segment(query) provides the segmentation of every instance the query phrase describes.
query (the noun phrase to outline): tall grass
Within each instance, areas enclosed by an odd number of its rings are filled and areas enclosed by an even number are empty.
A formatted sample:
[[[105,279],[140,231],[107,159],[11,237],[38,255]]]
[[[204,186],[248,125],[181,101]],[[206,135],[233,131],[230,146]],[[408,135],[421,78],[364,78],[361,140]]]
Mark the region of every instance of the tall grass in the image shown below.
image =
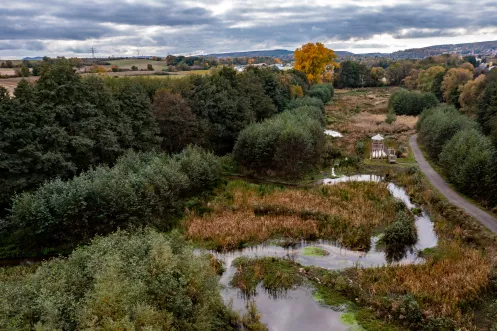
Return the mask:
[[[385,183],[343,183],[331,186],[324,186],[308,190],[298,189],[267,189],[263,186],[252,185],[241,182],[230,182],[211,207],[212,212],[202,216],[191,214],[185,223],[187,237],[216,249],[229,249],[238,248],[248,243],[261,243],[271,238],[311,239],[326,238],[337,240],[345,246],[356,249],[368,249],[374,229],[395,222],[397,204],[390,195]]]
[[[382,309],[386,309],[379,298],[386,297],[400,297],[408,293],[417,301],[423,316],[433,318],[450,317],[457,323],[463,322],[462,309],[467,308],[470,303],[478,298],[482,290],[488,287],[492,269],[489,260],[480,252],[474,249],[461,247],[458,243],[453,243],[446,246],[434,256],[429,257],[425,264],[404,266],[392,266],[375,269],[357,269],[354,285],[359,291],[361,299],[371,305]]]

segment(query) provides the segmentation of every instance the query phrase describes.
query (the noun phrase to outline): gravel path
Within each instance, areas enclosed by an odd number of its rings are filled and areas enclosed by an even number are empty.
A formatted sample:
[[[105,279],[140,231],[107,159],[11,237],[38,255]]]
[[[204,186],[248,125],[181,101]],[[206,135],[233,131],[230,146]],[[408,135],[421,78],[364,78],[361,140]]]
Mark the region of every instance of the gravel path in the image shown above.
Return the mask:
[[[497,234],[497,218],[477,207],[463,198],[463,197],[451,188],[445,181],[431,166],[426,160],[417,143],[417,135],[412,135],[410,138],[410,145],[413,151],[415,158],[418,163],[421,170],[436,189],[447,198],[450,202],[466,211],[466,213],[474,217],[494,233]]]

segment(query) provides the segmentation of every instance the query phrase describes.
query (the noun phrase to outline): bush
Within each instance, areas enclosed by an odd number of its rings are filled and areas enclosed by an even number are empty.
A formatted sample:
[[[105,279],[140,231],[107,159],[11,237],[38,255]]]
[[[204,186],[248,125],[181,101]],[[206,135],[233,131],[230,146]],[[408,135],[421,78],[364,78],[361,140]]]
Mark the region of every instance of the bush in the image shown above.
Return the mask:
[[[393,110],[397,115],[405,115],[416,116],[422,113],[423,110],[435,107],[439,104],[438,100],[433,93],[427,93],[413,92],[403,89],[399,89],[391,96],[389,104],[389,108]]]
[[[300,107],[288,110],[289,113],[294,114],[299,116],[302,115],[308,116],[322,124],[324,126],[326,123],[326,119],[322,112],[318,107],[312,106],[302,106]]]
[[[44,249],[56,247],[73,247],[80,243],[88,242],[95,234],[106,234],[121,228],[136,226],[152,225],[162,230],[170,229],[181,214],[187,199],[212,188],[219,181],[219,167],[215,156],[200,149],[191,147],[180,154],[172,157],[153,153],[144,154],[130,153],[120,158],[113,168],[101,167],[80,175],[69,181],[65,182],[59,179],[46,183],[33,193],[26,193],[19,196],[14,200],[11,212],[4,226],[0,227],[0,246],[14,245],[12,249],[39,252]],[[12,254],[8,252],[2,255]]]
[[[232,330],[237,318],[224,305],[220,293],[218,277],[206,257],[195,254],[180,237],[174,234],[167,237],[149,229],[132,235],[121,230],[109,236],[95,239],[89,246],[78,248],[67,258],[59,258],[43,264],[34,272],[28,273],[19,268],[0,270],[0,330],[31,330],[35,324],[37,330],[216,330]]]
[[[290,90],[291,91],[291,95],[292,99],[299,98],[304,96],[304,93],[302,87],[298,85],[291,85]]]
[[[419,120],[418,129],[421,142],[425,146],[429,156],[437,162],[444,146],[455,134],[462,130],[465,130],[477,128],[477,124],[452,106],[441,106],[436,108],[424,111]]]
[[[234,155],[236,160],[245,167],[261,174],[271,173],[290,178],[298,178],[320,161],[324,142],[323,127],[323,115],[318,112],[318,108],[308,106],[292,109],[263,122],[251,125],[241,132],[234,149]]]
[[[356,153],[361,157],[365,155],[366,149],[366,145],[364,141],[358,141],[356,144]]]
[[[450,182],[454,184],[460,191],[474,198],[484,201],[493,206],[497,202],[496,191],[497,156],[496,151],[490,139],[486,137],[475,129],[470,129],[460,131],[450,139],[444,147],[440,156],[440,164],[444,169]]]
[[[318,98],[306,96],[305,97],[296,99],[291,101],[288,105],[287,109],[291,109],[298,108],[304,106],[311,106],[318,107],[324,114],[324,105],[323,101]]]
[[[311,97],[315,97],[319,99],[325,104],[329,102],[333,97],[334,92],[333,87],[329,84],[318,84],[311,87],[307,94]]]
[[[392,260],[399,260],[403,258],[408,248],[416,244],[418,238],[416,229],[412,217],[407,214],[402,210],[398,215],[397,220],[386,228],[380,240],[380,244],[385,246],[387,259]]]
[[[389,124],[393,124],[396,120],[396,116],[394,112],[390,110],[387,113],[385,120],[386,123]]]

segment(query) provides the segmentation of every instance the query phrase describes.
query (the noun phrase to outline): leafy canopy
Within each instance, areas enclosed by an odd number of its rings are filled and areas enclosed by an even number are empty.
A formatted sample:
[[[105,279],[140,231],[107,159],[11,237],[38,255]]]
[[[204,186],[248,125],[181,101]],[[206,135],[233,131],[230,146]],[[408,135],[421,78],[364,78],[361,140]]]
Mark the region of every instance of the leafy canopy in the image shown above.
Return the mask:
[[[294,69],[300,70],[306,73],[308,80],[315,83],[321,82],[324,73],[331,70],[339,65],[334,61],[337,57],[333,50],[327,48],[321,43],[309,43],[304,45],[300,48],[296,49],[294,55],[296,63],[295,61]]]

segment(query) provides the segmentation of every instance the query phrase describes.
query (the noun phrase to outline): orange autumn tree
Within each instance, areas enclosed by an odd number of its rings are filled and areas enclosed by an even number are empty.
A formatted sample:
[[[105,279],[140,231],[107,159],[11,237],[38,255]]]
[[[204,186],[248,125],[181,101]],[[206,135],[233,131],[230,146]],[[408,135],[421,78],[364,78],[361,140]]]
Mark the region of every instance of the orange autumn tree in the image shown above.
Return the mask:
[[[318,42],[317,44],[309,43],[304,45],[300,48],[296,49],[294,54],[295,60],[294,68],[301,71],[305,72],[310,82],[317,83],[321,82],[325,74],[332,71],[334,67],[339,66],[335,60],[337,57],[333,50],[326,48],[323,44]]]

